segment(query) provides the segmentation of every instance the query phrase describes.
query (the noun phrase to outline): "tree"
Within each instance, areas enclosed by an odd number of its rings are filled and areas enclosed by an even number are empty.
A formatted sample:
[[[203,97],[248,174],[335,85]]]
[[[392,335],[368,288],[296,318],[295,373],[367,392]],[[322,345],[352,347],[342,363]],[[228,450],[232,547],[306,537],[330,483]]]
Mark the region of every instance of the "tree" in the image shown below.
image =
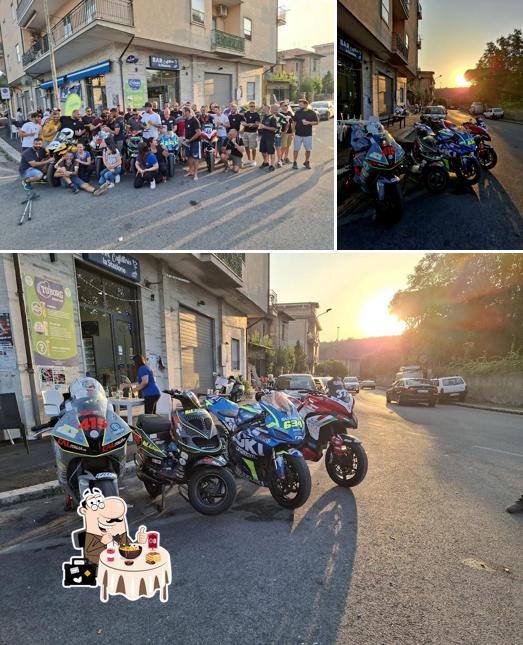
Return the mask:
[[[299,86],[299,92],[307,96],[308,100],[313,100],[314,92],[314,87],[315,87],[313,79],[309,77],[303,79]]]
[[[312,78],[314,95],[323,93],[322,92],[322,82],[321,77],[317,76]]]
[[[329,70],[325,75],[322,80],[322,93],[330,96],[334,94],[334,80],[332,72]]]
[[[331,359],[321,362],[316,366],[315,373],[320,376],[339,376],[343,378],[348,375],[348,371],[344,363],[338,360]]]
[[[297,340],[294,349],[294,360],[295,358],[294,370],[298,373],[302,373],[307,371],[307,360],[305,352],[299,340]]]
[[[271,373],[276,376],[285,373],[292,373],[294,370],[295,361],[294,352],[294,347],[283,346],[269,351],[268,369],[268,373]]]

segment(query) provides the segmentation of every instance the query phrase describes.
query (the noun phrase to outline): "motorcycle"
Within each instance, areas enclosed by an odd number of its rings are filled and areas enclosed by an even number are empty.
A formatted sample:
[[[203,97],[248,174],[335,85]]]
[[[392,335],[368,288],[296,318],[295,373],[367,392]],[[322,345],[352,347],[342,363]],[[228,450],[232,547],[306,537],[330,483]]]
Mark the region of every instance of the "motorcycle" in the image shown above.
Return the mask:
[[[215,167],[216,159],[218,156],[217,146],[218,142],[218,132],[213,122],[209,122],[202,125],[201,130],[201,141],[203,158],[204,158],[207,164],[208,172],[212,173]]]
[[[379,122],[372,122],[364,128],[360,125],[352,126],[350,162],[349,167],[349,175],[345,180],[346,187],[352,182],[374,198],[377,221],[386,224],[393,224],[401,219],[403,212],[403,196],[398,175],[404,160],[405,152]]]
[[[114,411],[108,402],[101,384],[93,378],[85,377],[76,380],[69,388],[70,398],[64,402],[62,409],[56,404],[45,404],[46,415],[52,417],[49,422],[32,428],[37,436],[49,430],[52,437],[57,469],[58,479],[66,494],[65,510],[71,510],[73,501],[78,505],[85,490],[100,489],[105,496],[118,496],[118,480],[125,473],[127,440],[132,430]]]
[[[231,401],[235,402],[239,402],[245,398],[245,387],[240,379],[232,376],[228,378],[230,383],[232,380],[232,385],[230,393],[230,397]]]
[[[160,511],[164,510],[166,490],[175,485],[179,485],[182,496],[192,505],[195,510],[205,515],[215,515],[227,511],[234,501],[236,494],[236,481],[227,466],[225,455],[225,446],[208,411],[202,407],[194,393],[188,391],[164,390],[174,401],[178,400],[182,405],[181,409],[173,405],[170,419],[159,415],[141,415],[132,431],[137,447],[135,459],[137,477],[143,482],[148,493],[153,499],[161,495],[158,507]],[[187,485],[187,498],[181,489]]]
[[[60,180],[54,177],[55,165],[68,151],[76,152],[76,142],[73,130],[69,128],[64,128],[57,133],[52,141],[47,145],[47,153],[51,158],[50,162],[48,166],[46,178],[49,185],[55,187],[60,185]]]
[[[122,166],[133,175],[135,171],[135,163],[139,150],[139,146],[143,143],[143,139],[139,130],[131,130],[128,136],[125,138],[122,153]]]
[[[168,152],[167,162],[168,176],[173,177],[175,172],[176,158],[178,157],[180,150],[180,143],[176,133],[169,131],[164,133],[159,137],[158,141]]]
[[[305,436],[304,423],[295,406],[283,392],[263,393],[256,406],[239,406],[228,399],[218,396],[208,396],[205,401],[206,408],[219,419],[226,444],[228,460],[235,474],[259,486],[268,487],[277,503],[286,508],[298,508],[307,501],[311,490],[311,480],[309,470],[301,452],[297,447],[302,444]]]
[[[418,131],[418,135],[413,143],[411,150],[407,149],[407,144],[405,144],[406,152],[404,167],[410,177],[416,180],[421,180],[428,190],[433,193],[439,193],[444,191],[448,185],[449,175],[441,153],[433,136],[428,135],[424,126]]]
[[[103,152],[106,147],[105,141],[110,137],[109,133],[102,131],[98,131],[93,137],[89,145],[92,151],[92,155],[94,160],[94,166],[96,177],[99,177],[103,169]]]
[[[325,457],[325,467],[330,478],[338,485],[345,487],[353,487],[362,482],[367,473],[368,463],[366,452],[360,440],[356,437],[347,433],[347,429],[357,429],[358,422],[354,409],[354,397],[345,390],[340,390],[337,397],[310,390],[306,392],[306,396],[298,403],[298,411],[305,424],[306,434],[301,450],[306,460],[319,461],[326,450]]]
[[[494,168],[498,160],[497,154],[493,147],[485,142],[491,141],[491,137],[488,131],[488,126],[481,117],[476,117],[475,122],[469,121],[463,123],[462,127],[470,133],[474,139],[477,150],[476,155],[482,167],[488,170]],[[458,126],[448,121],[444,121],[447,128],[455,128]]]

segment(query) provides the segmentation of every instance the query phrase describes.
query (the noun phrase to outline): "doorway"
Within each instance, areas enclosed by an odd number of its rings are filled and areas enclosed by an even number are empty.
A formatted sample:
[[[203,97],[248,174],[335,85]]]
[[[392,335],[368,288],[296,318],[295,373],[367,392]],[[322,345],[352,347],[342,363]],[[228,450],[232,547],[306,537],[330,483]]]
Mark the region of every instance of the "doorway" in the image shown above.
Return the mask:
[[[232,93],[232,75],[228,74],[210,73],[205,71],[204,80],[204,103],[208,105],[213,102],[221,106],[226,106],[233,100]]]

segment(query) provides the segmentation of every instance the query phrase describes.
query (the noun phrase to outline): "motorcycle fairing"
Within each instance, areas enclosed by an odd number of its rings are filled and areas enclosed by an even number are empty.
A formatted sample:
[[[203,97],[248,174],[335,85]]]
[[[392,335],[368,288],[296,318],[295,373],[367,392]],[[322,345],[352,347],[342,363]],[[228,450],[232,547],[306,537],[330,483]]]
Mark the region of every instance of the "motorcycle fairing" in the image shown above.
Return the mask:
[[[132,431],[139,436],[140,441],[139,445],[149,456],[162,458],[162,459],[167,457],[167,454],[153,441],[149,437],[143,430],[142,428],[137,427]]]

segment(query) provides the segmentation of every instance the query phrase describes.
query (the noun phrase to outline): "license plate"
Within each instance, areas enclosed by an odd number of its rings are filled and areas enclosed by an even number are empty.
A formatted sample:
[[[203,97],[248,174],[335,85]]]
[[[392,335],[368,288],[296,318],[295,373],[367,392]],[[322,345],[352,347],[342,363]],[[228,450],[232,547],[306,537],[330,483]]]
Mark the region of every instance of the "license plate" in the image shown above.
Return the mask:
[[[428,393],[428,390],[426,389],[420,389],[419,388],[418,393]]]

